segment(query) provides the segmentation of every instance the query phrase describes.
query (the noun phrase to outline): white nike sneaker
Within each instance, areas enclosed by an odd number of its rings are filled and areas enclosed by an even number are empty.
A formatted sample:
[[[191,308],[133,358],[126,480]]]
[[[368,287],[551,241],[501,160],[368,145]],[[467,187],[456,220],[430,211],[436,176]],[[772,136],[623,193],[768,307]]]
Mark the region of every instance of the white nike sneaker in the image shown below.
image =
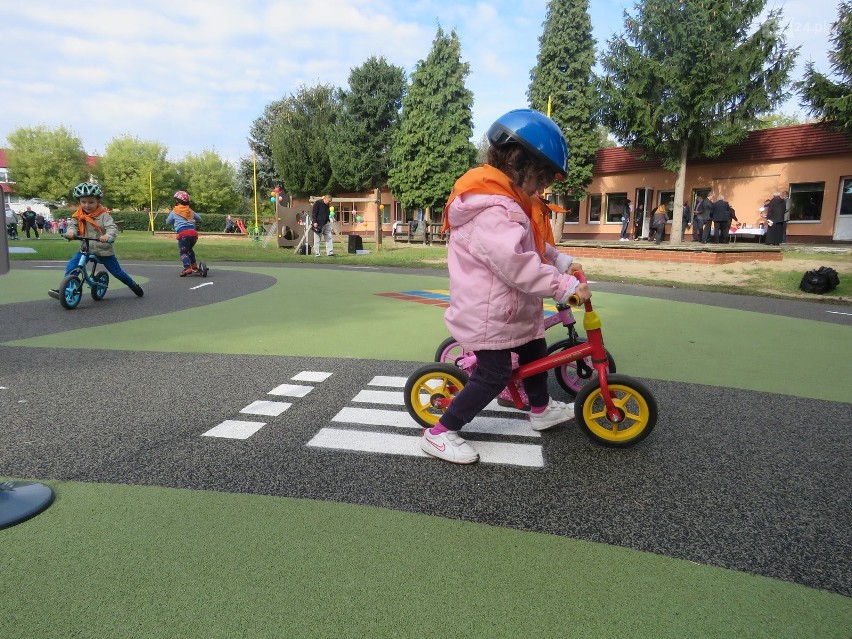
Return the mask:
[[[479,455],[456,431],[449,431],[436,435],[431,434],[428,428],[423,431],[420,445],[421,449],[428,455],[439,458],[452,463],[463,464],[476,463],[479,459]]]
[[[567,421],[574,419],[574,403],[567,404],[554,400],[551,398],[547,407],[542,413],[536,414],[529,412],[529,418],[530,424],[533,430],[539,431],[548,429]]]

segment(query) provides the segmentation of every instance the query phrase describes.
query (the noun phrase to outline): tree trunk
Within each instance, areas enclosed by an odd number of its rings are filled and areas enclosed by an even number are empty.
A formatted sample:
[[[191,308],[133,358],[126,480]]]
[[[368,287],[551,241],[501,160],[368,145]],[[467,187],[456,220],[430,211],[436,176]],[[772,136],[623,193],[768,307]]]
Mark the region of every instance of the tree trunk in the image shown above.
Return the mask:
[[[383,225],[383,213],[381,205],[381,194],[379,189],[377,188],[374,193],[376,206],[376,233],[375,240],[377,253],[381,249],[382,245]]]
[[[552,223],[552,229],[554,237],[554,242],[558,244],[562,239],[563,231],[565,220],[565,213],[555,213]],[[552,194],[551,197],[555,197],[556,203],[562,206],[562,200],[563,196]]]
[[[680,162],[676,179],[673,205],[672,220],[670,239],[670,244],[682,244],[683,222],[683,209],[684,195],[687,160],[688,145],[687,141],[683,141],[680,150]]]

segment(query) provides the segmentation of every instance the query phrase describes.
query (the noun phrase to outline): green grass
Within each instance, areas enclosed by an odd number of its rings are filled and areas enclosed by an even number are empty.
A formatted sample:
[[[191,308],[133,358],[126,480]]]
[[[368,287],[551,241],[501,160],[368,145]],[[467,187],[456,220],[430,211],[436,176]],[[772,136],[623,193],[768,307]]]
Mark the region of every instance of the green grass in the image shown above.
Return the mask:
[[[797,289],[803,273],[799,271],[777,271],[758,267],[747,271],[747,277],[736,286],[656,280],[655,285],[740,294],[768,296],[794,296],[799,298],[847,303],[852,296],[852,254],[817,252],[807,247],[784,250],[787,259],[808,259],[820,264],[832,265],[840,274],[840,286],[827,298],[806,296]],[[212,263],[238,262],[283,263],[327,263],[328,258],[295,254],[293,248],[278,248],[275,238],[271,238],[264,248],[263,241],[257,241],[245,236],[202,235],[197,248],[200,259]],[[404,243],[396,244],[387,238],[378,250],[374,242],[364,241],[364,248],[371,252],[366,255],[352,255],[347,252],[347,245],[342,241],[334,242],[335,264],[381,267],[446,269],[446,245],[423,246]],[[117,254],[122,261],[174,261],[178,259],[176,243],[172,234],[152,235],[148,232],[128,231],[120,234],[116,246]],[[12,260],[68,260],[78,246],[57,236],[44,236],[42,240],[24,240],[12,243],[13,246],[24,246],[36,249],[36,254],[11,254]],[[595,272],[593,277],[598,280],[642,284],[648,284],[647,278],[630,278],[618,273]]]

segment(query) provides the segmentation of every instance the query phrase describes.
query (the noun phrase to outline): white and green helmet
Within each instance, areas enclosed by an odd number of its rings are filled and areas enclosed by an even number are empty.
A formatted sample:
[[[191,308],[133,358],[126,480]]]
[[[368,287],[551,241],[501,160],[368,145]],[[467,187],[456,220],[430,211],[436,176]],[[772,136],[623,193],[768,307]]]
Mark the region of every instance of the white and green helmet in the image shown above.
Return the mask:
[[[77,185],[73,190],[74,197],[78,199],[84,197],[95,197],[99,199],[103,198],[103,193],[99,184],[87,182],[84,182]]]

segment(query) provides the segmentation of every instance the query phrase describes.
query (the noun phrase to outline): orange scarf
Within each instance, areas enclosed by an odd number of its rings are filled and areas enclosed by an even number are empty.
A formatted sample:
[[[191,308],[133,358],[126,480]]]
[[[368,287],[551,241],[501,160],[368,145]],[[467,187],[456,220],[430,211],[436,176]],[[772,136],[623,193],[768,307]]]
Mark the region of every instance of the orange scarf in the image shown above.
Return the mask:
[[[71,217],[77,220],[78,228],[78,235],[82,236],[86,236],[85,224],[89,223],[98,231],[99,235],[103,229],[94,219],[107,210],[99,204],[96,210],[90,214],[86,214],[79,206],[76,211]]]
[[[530,219],[536,247],[541,258],[544,262],[546,236],[544,226],[549,227],[549,208],[538,198],[532,198],[516,187],[506,174],[490,165],[485,165],[470,170],[457,180],[447,201],[444,211],[442,229],[442,233],[446,233],[450,228],[448,217],[448,212],[450,205],[456,197],[467,193],[501,195],[509,197],[518,203]],[[535,204],[536,201],[541,202],[541,207]]]
[[[180,216],[189,222],[192,222],[194,217],[194,213],[192,209],[187,205],[183,204],[176,204],[173,208],[173,212]]]

